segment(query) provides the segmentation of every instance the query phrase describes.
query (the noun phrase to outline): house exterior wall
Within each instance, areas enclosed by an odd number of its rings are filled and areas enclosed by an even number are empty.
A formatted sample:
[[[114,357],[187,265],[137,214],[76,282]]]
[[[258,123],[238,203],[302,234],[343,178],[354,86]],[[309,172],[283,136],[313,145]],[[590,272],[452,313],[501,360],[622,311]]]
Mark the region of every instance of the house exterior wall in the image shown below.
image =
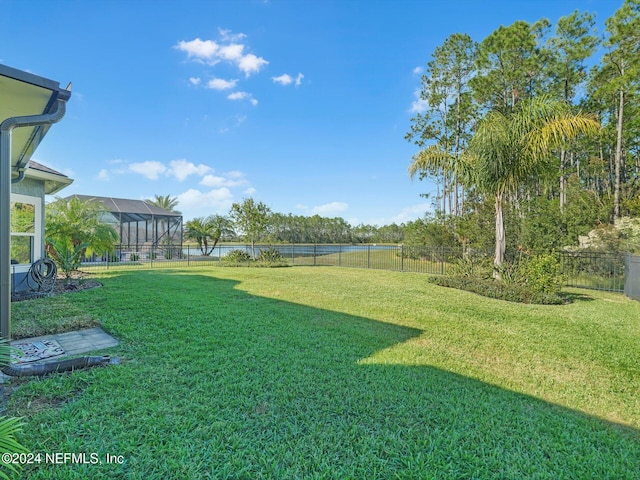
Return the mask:
[[[27,197],[35,203],[39,204],[40,208],[36,209],[37,215],[35,219],[35,231],[37,238],[34,245],[35,249],[33,253],[35,259],[44,258],[44,219],[45,213],[44,209],[45,201],[44,182],[28,178],[12,185],[12,202],[16,199],[21,200]],[[24,264],[18,265],[11,265],[11,290],[13,294],[28,289],[26,278],[30,265]]]

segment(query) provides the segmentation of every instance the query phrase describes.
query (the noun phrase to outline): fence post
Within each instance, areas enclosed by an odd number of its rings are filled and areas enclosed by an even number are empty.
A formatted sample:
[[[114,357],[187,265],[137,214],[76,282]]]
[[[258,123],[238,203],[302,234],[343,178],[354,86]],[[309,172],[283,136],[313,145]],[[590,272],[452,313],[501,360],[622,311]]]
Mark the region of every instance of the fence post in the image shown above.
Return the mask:
[[[371,246],[369,243],[367,246],[367,254],[368,252],[367,259],[367,268],[370,268],[370,258]]]
[[[313,253],[314,261],[313,265],[316,266],[316,257],[317,253],[316,249],[317,245],[314,243]]]
[[[444,247],[441,247],[441,274],[444,275],[445,265],[444,251]]]
[[[401,244],[401,272],[404,272],[404,246],[405,245]]]
[[[341,266],[341,244],[338,245],[339,249],[339,257],[338,266]]]

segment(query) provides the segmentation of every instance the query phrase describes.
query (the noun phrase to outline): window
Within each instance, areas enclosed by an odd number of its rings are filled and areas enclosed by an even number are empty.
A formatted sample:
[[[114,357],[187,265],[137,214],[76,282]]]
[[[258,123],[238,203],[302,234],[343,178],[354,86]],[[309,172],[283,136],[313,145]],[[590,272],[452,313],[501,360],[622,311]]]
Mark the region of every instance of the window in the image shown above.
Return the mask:
[[[41,202],[40,198],[23,195],[13,194],[11,198],[11,263],[15,265],[27,265],[32,263],[41,256],[41,241],[40,237],[41,227]]]

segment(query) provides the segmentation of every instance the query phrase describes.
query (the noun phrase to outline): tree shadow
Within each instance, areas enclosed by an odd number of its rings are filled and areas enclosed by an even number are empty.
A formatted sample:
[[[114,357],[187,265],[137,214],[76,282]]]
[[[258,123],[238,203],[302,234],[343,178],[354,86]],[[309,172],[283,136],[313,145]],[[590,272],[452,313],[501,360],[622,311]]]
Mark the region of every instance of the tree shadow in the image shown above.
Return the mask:
[[[71,422],[81,425],[86,448],[114,451],[128,458],[133,478],[153,474],[176,475],[176,464],[185,478],[636,478],[640,468],[640,435],[639,431],[435,367],[363,362],[378,352],[421,336],[424,331],[305,305],[247,294],[238,288],[240,282],[185,272],[144,272],[132,276],[112,274],[101,290],[87,293],[86,298],[103,298],[102,305],[117,304],[120,311],[103,314],[104,326],[121,341],[127,361],[107,377],[108,388],[96,387],[85,393],[84,410],[71,408],[57,416],[58,424],[45,426],[60,437]],[[134,423],[112,423],[125,412]],[[54,445],[61,451],[72,446],[63,443]],[[142,392],[132,401],[131,388]]]

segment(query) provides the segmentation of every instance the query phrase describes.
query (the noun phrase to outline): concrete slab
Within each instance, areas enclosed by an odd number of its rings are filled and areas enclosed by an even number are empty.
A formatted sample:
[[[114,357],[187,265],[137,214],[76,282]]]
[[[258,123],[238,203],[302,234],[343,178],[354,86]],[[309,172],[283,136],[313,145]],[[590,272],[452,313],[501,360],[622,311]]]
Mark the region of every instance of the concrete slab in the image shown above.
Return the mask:
[[[17,345],[25,343],[47,340],[56,340],[65,351],[64,355],[59,355],[50,359],[53,360],[60,359],[66,357],[96,351],[116,346],[120,343],[113,337],[100,328],[94,328],[75,331],[32,338],[16,340],[11,342],[12,345]]]
[[[65,352],[64,354],[48,358],[36,363],[41,363],[54,362],[71,356],[75,356],[117,346],[120,343],[113,337],[100,328],[94,328],[37,337],[21,339],[12,341],[10,345],[16,345],[46,340],[54,340],[58,342]],[[12,378],[0,372],[0,384],[6,383],[8,379]]]

